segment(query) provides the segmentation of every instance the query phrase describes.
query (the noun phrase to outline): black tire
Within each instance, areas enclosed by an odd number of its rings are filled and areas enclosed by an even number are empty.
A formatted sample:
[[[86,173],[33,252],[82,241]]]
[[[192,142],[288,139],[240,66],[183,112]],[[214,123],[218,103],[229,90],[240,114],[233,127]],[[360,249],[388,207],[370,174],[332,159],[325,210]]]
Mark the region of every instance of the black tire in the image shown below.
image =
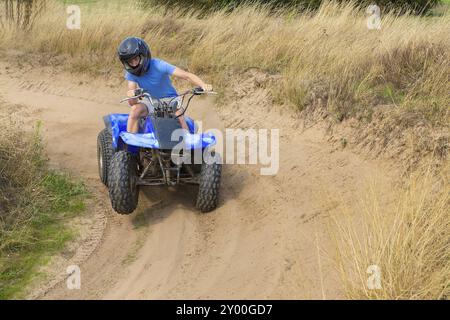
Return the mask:
[[[194,148],[191,152],[191,167],[193,170],[194,174],[200,174],[201,172],[203,157],[203,149],[200,151],[197,150],[197,152],[201,152],[201,160],[197,162],[201,162],[199,163],[195,163],[195,154],[196,150]]]
[[[139,193],[139,186],[136,184],[137,180],[137,158],[127,151],[119,151],[114,154],[111,160],[109,171],[109,176],[108,180],[109,192],[112,207],[118,214],[131,214],[136,208],[138,203]]]
[[[113,154],[112,141],[112,137],[110,133],[106,127],[98,134],[97,143],[97,157],[99,176],[101,181],[107,186],[108,184],[108,176],[109,168],[111,160]]]
[[[218,203],[220,184],[222,167],[221,163],[215,163],[211,164],[203,163],[201,168],[200,177],[199,191],[198,192],[196,205],[198,209],[202,212],[209,212],[213,210],[217,207]]]

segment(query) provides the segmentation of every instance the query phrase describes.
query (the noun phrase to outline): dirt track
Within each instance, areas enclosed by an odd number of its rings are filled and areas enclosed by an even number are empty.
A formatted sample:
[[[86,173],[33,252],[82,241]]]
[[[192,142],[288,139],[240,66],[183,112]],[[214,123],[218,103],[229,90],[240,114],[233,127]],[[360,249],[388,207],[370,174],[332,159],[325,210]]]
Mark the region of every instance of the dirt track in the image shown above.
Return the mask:
[[[141,192],[139,209],[130,216],[120,216],[111,211],[106,189],[97,178],[96,137],[102,126],[102,115],[114,112],[127,112],[127,107],[118,105],[123,89],[116,82],[104,83],[62,73],[52,73],[51,68],[35,68],[25,65],[26,75],[5,69],[6,63],[0,62],[0,95],[7,103],[27,105],[33,119],[42,119],[45,139],[51,164],[83,177],[93,193],[91,231],[98,234],[90,237],[90,247],[80,259],[82,276],[82,290],[67,290],[62,276],[66,269],[54,270],[60,277],[30,297],[52,299],[134,298],[143,299],[178,298],[260,299],[269,298],[341,298],[338,281],[325,251],[330,248],[326,235],[326,218],[328,211],[352,203],[368,178],[380,178],[388,182],[387,170],[379,163],[367,160],[348,151],[337,150],[326,142],[320,128],[313,127],[303,131],[295,114],[290,111],[269,110],[261,103],[255,103],[248,109],[238,103],[227,107],[215,107],[212,100],[199,100],[191,106],[190,115],[203,121],[205,127],[280,128],[280,172],[275,176],[260,176],[258,166],[230,165],[224,167],[220,206],[215,212],[200,215],[194,208],[195,190],[191,188],[148,188]],[[323,196],[332,195],[333,201],[323,201]]]

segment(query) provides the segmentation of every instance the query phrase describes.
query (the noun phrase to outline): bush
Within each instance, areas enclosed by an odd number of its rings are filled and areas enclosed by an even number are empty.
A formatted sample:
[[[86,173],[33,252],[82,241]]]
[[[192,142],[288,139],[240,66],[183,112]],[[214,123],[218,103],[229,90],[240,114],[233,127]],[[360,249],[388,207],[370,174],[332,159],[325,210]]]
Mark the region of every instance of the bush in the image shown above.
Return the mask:
[[[289,7],[295,7],[301,9],[308,8],[313,8],[315,9],[319,7],[322,1],[320,0],[258,0],[254,1],[244,0],[183,0],[141,0],[140,2],[144,5],[158,5],[184,7],[193,7],[205,10],[220,10],[226,8],[233,9],[244,4],[259,4],[274,8]]]
[[[371,3],[375,3],[380,6],[383,12],[390,10],[392,10],[403,13],[404,12],[410,11],[416,14],[425,14],[440,2],[439,0],[395,0],[397,1],[388,0],[366,1],[358,1],[364,5],[368,5]]]
[[[294,8],[298,10],[311,9],[318,9],[324,0],[239,0],[140,0],[141,3],[146,6],[158,4],[170,7],[174,6],[179,7],[184,7],[189,8],[193,7],[208,11],[220,10],[226,8],[232,10],[237,7],[244,4],[253,4],[255,3],[267,6],[274,9],[283,8]],[[390,10],[394,10],[398,12],[402,12],[411,11],[417,14],[424,14],[441,1],[437,0],[401,0],[397,1],[391,0],[379,0],[375,1],[371,0],[355,0],[355,4],[365,7],[371,4],[375,3],[380,6],[383,12]],[[347,1],[338,0],[334,2],[349,2]]]

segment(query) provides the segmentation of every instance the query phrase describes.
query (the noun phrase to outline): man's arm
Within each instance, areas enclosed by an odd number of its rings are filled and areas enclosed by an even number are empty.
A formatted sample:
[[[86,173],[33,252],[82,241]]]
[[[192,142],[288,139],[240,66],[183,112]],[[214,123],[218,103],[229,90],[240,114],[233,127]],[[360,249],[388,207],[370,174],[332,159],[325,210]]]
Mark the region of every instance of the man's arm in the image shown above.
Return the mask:
[[[195,85],[200,87],[205,91],[209,91],[213,90],[211,85],[204,82],[196,75],[183,70],[177,67],[176,67],[173,73],[173,76],[189,81]]]
[[[128,87],[127,96],[129,97],[133,97],[135,94],[135,90],[138,89],[138,85],[137,83],[132,81],[128,81]],[[128,100],[129,105],[132,106],[138,103],[138,99],[130,99],[132,100]]]

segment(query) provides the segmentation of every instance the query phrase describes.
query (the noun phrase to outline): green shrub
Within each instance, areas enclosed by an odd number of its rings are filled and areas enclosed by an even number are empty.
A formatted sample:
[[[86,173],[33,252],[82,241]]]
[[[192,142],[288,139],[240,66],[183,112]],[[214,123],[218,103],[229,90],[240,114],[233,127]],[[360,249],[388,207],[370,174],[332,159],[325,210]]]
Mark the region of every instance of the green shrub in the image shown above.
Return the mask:
[[[274,9],[283,8],[294,8],[298,10],[311,9],[317,9],[324,0],[140,0],[140,3],[145,6],[156,5],[172,6],[190,8],[192,7],[207,11],[219,10],[224,8],[228,8],[231,10],[243,4],[251,4],[256,3],[267,6]],[[374,3],[381,7],[382,11],[394,10],[400,12],[412,11],[416,14],[424,14],[441,1],[437,0],[379,0],[375,1],[371,0],[354,0],[355,3],[364,7]],[[336,2],[348,2],[350,1],[336,0]]]

